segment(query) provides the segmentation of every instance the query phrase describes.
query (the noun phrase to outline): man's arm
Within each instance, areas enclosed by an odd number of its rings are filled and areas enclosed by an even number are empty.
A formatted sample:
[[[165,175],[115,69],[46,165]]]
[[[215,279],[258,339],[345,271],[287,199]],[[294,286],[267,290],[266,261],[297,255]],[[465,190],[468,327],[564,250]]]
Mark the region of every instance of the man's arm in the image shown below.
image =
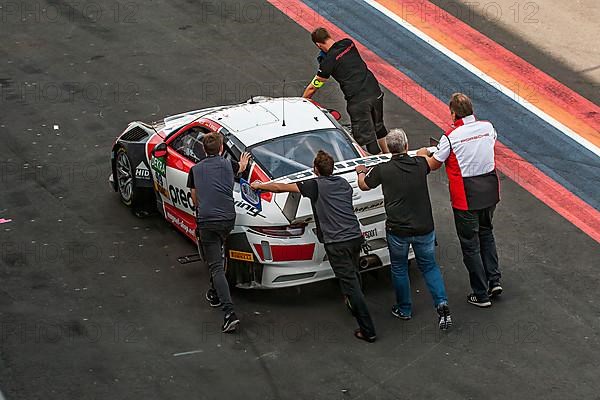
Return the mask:
[[[364,165],[358,165],[355,169],[357,173],[357,180],[359,188],[363,191],[368,191],[377,187],[382,184],[381,177],[380,165],[376,165],[368,170]]]
[[[299,193],[300,191],[296,183],[288,183],[290,184],[282,183],[266,183],[259,181],[255,181],[251,183],[252,189],[256,190],[260,190],[268,192],[280,193],[285,192],[290,192]]]
[[[450,155],[451,151],[451,145],[450,140],[447,135],[443,135],[440,139],[436,151],[432,153],[426,148],[422,148],[417,151],[417,156],[421,156],[425,158],[430,169],[432,171],[438,170],[440,168]]]
[[[196,191],[195,187],[194,176],[191,170],[190,171],[188,175],[187,186],[189,188],[190,188],[191,192],[192,202],[195,209],[197,205]]]
[[[420,156],[425,158],[428,164],[431,171],[434,171],[440,169],[443,164],[443,163],[434,158],[432,154],[430,153],[429,152],[427,148],[422,148],[417,151],[417,156]]]
[[[191,197],[194,208],[198,207],[197,206],[196,188],[191,188]]]
[[[363,191],[368,191],[372,189],[366,184],[365,179],[367,171],[367,169],[364,165],[360,165],[355,168],[355,169],[357,173],[358,180],[358,184],[359,188]]]
[[[327,78],[319,77],[321,76],[316,75],[313,79],[307,86],[302,96],[304,98],[310,99],[317,91],[320,88],[324,85],[327,80]]]

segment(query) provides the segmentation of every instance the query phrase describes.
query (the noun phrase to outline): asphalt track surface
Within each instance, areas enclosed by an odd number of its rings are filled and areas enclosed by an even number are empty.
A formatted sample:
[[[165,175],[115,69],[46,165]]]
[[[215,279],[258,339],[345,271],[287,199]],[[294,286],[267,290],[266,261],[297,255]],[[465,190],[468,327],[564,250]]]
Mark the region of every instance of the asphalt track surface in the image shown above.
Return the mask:
[[[598,244],[508,178],[502,178],[503,199],[496,213],[496,233],[504,276],[505,296],[486,311],[465,304],[468,283],[452,221],[445,177],[440,172],[429,178],[439,243],[438,259],[443,269],[456,326],[447,334],[438,333],[428,294],[419,275],[412,270],[415,314],[412,322],[395,321],[389,312],[393,297],[387,270],[366,278],[366,294],[381,340],[370,346],[351,337],[355,322],[345,311],[335,281],[277,291],[233,291],[243,326],[237,335],[218,334],[222,314],[208,308],[203,298],[208,273],[199,265],[178,266],[175,257],[194,252],[194,247],[157,216],[141,218],[123,207],[107,185],[111,142],[131,119],[150,120],[191,109],[246,100],[251,94],[282,95],[282,80],[286,79],[286,95],[298,94],[314,72],[316,52],[305,31],[267,3],[253,2],[254,12],[245,2],[225,1],[215,9],[207,3],[154,1],[150,3],[52,3],[60,13],[44,17],[45,2],[15,3],[30,8],[24,18],[12,16],[3,3],[0,80],[2,87],[0,122],[1,167],[0,218],[13,220],[0,225],[1,260],[0,271],[0,388],[8,400],[16,399],[359,398],[449,398],[598,399],[597,369],[600,358],[598,285]],[[414,147],[427,144],[428,137],[440,134],[439,128],[386,91],[386,121],[389,127],[405,127]],[[318,99],[328,106],[344,110],[343,100],[335,85],[328,85]],[[568,70],[552,65],[554,78],[564,82],[575,80]],[[528,61],[542,69],[548,60],[528,49]],[[497,32],[488,26],[487,36]]]

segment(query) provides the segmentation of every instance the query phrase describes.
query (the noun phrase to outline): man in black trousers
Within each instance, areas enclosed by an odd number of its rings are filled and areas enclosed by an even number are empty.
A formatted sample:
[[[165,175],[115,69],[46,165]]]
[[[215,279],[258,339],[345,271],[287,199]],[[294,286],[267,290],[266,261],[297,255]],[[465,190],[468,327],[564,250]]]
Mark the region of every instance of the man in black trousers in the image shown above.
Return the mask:
[[[192,200],[196,209],[198,233],[198,246],[203,259],[208,265],[211,277],[211,286],[206,294],[206,299],[212,307],[222,307],[225,314],[222,332],[231,332],[235,330],[239,322],[234,310],[229,288],[224,269],[224,245],[229,234],[233,230],[236,216],[233,198],[234,177],[245,170],[248,164],[250,156],[247,152],[241,155],[239,163],[222,157],[223,149],[223,138],[220,132],[212,132],[204,136],[203,145],[206,156],[190,169],[187,186],[191,189]]]
[[[477,120],[473,114],[473,106],[470,98],[461,93],[454,93],[449,103],[449,108],[454,124],[441,138],[437,150],[432,154],[425,148],[419,150],[417,154],[426,157],[431,170],[436,170],[445,163],[449,182],[449,187],[456,228],[462,250],[464,263],[469,273],[472,292],[466,297],[469,303],[479,307],[490,307],[492,298],[499,296],[503,291],[492,222],[495,209],[500,199],[499,192],[499,181],[495,166],[495,157],[494,146],[498,135],[490,122]]]
[[[371,154],[387,153],[389,152],[385,138],[388,132],[384,124],[383,115],[383,93],[375,76],[368,68],[358,51],[354,42],[346,37],[336,42],[325,28],[320,27],[314,30],[311,35],[313,43],[321,50],[321,54],[318,58],[320,64],[317,74],[307,86],[303,94],[304,98],[311,98],[317,92],[331,76],[338,82],[347,102],[347,111],[351,120],[352,134],[355,140]]]
[[[342,292],[347,297],[352,311],[360,327],[355,332],[355,337],[370,343],[376,340],[375,328],[362,292],[359,270],[359,261],[363,238],[359,223],[355,214],[352,202],[353,189],[343,177],[333,175],[334,161],[330,155],[323,151],[319,151],[314,160],[314,172],[317,178],[301,182],[288,184],[280,183],[265,183],[257,181],[251,183],[252,189],[274,192],[296,192],[311,200],[319,241],[323,243],[331,266],[336,276],[339,280]]]

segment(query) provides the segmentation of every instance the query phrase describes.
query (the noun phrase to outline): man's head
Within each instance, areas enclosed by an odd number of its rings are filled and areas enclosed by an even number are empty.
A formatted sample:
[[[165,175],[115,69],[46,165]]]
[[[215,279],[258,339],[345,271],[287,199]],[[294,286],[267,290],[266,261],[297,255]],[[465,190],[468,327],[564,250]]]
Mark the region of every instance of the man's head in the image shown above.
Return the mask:
[[[473,114],[473,106],[470,98],[466,95],[462,93],[454,93],[451,97],[449,104],[450,111],[454,121],[458,120]]]
[[[386,138],[386,142],[388,146],[390,152],[394,154],[400,154],[408,152],[408,141],[406,133],[403,129],[391,129]]]
[[[202,140],[203,145],[205,151],[207,155],[218,155],[222,153],[223,149],[223,139],[221,134],[217,132],[212,132],[205,135]]]
[[[327,52],[335,42],[334,41],[327,30],[323,27],[319,27],[313,30],[311,34],[311,38],[314,44],[321,50]]]
[[[317,176],[328,176],[332,175],[334,168],[334,162],[333,158],[329,154],[322,150],[319,150],[314,160],[314,170]]]

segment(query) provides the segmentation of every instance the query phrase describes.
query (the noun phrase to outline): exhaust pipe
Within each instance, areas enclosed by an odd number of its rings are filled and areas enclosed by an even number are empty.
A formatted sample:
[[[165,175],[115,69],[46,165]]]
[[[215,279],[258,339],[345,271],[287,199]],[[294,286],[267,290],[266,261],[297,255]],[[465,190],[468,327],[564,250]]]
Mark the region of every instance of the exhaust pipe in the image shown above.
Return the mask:
[[[367,269],[373,267],[382,265],[381,264],[381,262],[378,256],[372,254],[370,255],[362,256],[359,261],[359,265],[360,269]]]

